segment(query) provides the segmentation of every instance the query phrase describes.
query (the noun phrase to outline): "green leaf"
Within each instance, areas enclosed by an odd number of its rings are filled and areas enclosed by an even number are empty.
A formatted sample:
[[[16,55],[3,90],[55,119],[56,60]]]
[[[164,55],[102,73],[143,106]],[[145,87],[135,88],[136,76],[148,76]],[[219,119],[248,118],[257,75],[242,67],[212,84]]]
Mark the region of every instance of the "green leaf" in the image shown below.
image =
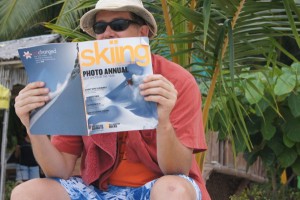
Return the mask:
[[[263,83],[259,80],[248,80],[245,85],[245,96],[246,98],[250,104],[258,103],[262,98],[263,93],[264,89],[264,87]]]
[[[211,6],[212,0],[204,0],[203,7],[203,14],[204,18],[203,16],[204,21],[203,30],[204,34],[203,35],[204,49],[207,42],[207,37],[209,25],[210,16],[211,10]]]
[[[298,155],[297,154],[295,150],[294,149],[286,148],[284,152],[280,154],[278,158],[279,162],[282,166],[284,168],[286,168],[292,165],[296,160]]]
[[[259,133],[262,120],[263,119],[258,116],[253,114],[254,115],[249,115],[248,118],[245,119],[246,124],[247,128],[249,134],[252,135],[257,133],[261,134]]]
[[[291,93],[291,94],[288,98],[288,105],[294,117],[299,117],[300,115],[300,95],[297,93]]]
[[[265,148],[260,152],[260,156],[262,159],[262,160],[266,166],[271,166],[273,165],[276,158],[275,154],[274,153],[270,148],[267,147]]]
[[[286,133],[288,138],[291,140],[296,142],[300,142],[300,132],[299,134],[300,126],[300,118],[292,118],[294,119],[290,119],[287,121],[286,122],[283,127],[283,132],[285,132]]]
[[[296,72],[296,74],[300,74],[300,62],[296,62],[291,65],[292,69],[294,69]]]
[[[283,142],[285,145],[286,146],[289,148],[293,147],[295,144],[295,142],[289,139],[286,134],[283,134]]]
[[[92,40],[94,39],[90,36],[86,34],[82,33],[78,31],[71,30],[71,29],[54,24],[48,23],[44,23],[44,26],[48,28],[53,29],[53,31],[59,34],[61,34],[69,37],[74,39],[76,41],[87,41]]]
[[[300,158],[298,158],[295,162],[295,164],[294,162],[292,166],[291,166],[294,173],[298,176],[300,175]]]
[[[259,104],[255,104],[255,114],[258,116],[263,116],[262,112],[263,113],[268,107],[269,109],[270,104],[267,100],[266,102],[266,99],[262,98],[264,99],[262,99],[257,103]]]
[[[266,122],[262,124],[262,126],[261,131],[264,139],[269,140],[275,135],[276,131],[276,129],[268,119]]]
[[[263,120],[264,119],[261,124],[261,132],[265,140],[270,140],[275,135],[276,131],[276,127],[273,125],[274,121],[274,120],[277,116],[276,112],[271,108],[270,107],[264,111],[264,116]]]
[[[295,87],[296,85],[296,76],[295,74],[283,73],[278,79],[274,88],[274,93],[279,96],[290,93]]]
[[[268,140],[267,146],[271,148],[275,154],[276,155],[278,156],[279,155],[283,152],[286,147],[285,146],[282,142],[282,139],[278,134],[274,137],[269,141]]]

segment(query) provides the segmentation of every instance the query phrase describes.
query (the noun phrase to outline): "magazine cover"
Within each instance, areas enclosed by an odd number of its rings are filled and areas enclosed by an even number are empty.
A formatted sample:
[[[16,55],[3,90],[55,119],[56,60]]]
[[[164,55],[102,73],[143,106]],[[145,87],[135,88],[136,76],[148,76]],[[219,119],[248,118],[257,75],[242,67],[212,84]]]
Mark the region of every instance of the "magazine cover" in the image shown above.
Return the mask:
[[[88,135],[113,132],[136,130],[153,129],[157,127],[157,112],[156,103],[150,102],[146,102],[140,94],[138,85],[142,82],[143,78],[149,74],[153,74],[149,42],[148,37],[136,37],[134,38],[123,38],[72,43],[64,43],[50,44],[19,49],[19,54],[29,78],[29,82],[40,81],[44,81],[50,90],[50,94],[51,100],[44,106],[31,113],[30,122],[31,134],[64,135]]]

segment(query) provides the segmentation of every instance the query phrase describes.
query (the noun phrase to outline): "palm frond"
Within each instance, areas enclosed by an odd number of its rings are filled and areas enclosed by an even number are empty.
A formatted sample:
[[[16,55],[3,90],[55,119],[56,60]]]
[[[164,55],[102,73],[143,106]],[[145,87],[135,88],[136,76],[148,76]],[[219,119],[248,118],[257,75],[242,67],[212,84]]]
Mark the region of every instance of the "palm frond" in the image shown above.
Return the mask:
[[[55,24],[49,23],[44,23],[44,26],[48,28],[53,30],[53,32],[63,35],[66,39],[71,38],[68,40],[75,41],[82,41],[95,40],[92,37],[80,32],[73,29],[64,27],[65,26],[60,26]]]
[[[50,16],[48,11],[40,12],[40,9],[46,5],[44,0],[37,0],[33,3],[29,0],[24,0],[20,1],[16,0],[9,1],[0,1],[0,35],[1,41],[5,40],[14,39],[21,37],[23,33],[29,30],[34,30],[34,27],[39,26],[40,20],[47,20]]]

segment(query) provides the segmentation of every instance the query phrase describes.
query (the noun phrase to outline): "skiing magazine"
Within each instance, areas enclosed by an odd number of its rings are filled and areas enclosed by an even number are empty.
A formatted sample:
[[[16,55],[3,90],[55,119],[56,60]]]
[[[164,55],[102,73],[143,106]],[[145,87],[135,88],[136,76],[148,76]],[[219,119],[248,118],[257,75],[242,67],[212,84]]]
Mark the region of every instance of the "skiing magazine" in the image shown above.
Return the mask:
[[[157,125],[157,105],[153,102],[148,102],[140,95],[139,86],[145,76],[153,73],[149,41],[148,37],[134,37],[130,38],[122,38],[71,43],[54,43],[26,48],[19,49],[19,54],[29,78],[29,82],[43,81],[50,90],[50,94],[51,99],[47,104],[40,108],[33,111],[30,117],[30,129],[32,134],[61,135],[89,135],[113,132],[136,130],[155,129]]]

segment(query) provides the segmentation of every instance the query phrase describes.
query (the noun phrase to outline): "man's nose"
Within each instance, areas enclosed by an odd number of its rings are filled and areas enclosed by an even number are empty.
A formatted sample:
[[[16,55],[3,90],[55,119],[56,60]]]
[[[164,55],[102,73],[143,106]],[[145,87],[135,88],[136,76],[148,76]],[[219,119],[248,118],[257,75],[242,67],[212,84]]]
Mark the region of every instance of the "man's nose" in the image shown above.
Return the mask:
[[[103,34],[104,39],[111,38],[115,36],[115,31],[110,28],[112,27],[108,26],[107,26]]]

